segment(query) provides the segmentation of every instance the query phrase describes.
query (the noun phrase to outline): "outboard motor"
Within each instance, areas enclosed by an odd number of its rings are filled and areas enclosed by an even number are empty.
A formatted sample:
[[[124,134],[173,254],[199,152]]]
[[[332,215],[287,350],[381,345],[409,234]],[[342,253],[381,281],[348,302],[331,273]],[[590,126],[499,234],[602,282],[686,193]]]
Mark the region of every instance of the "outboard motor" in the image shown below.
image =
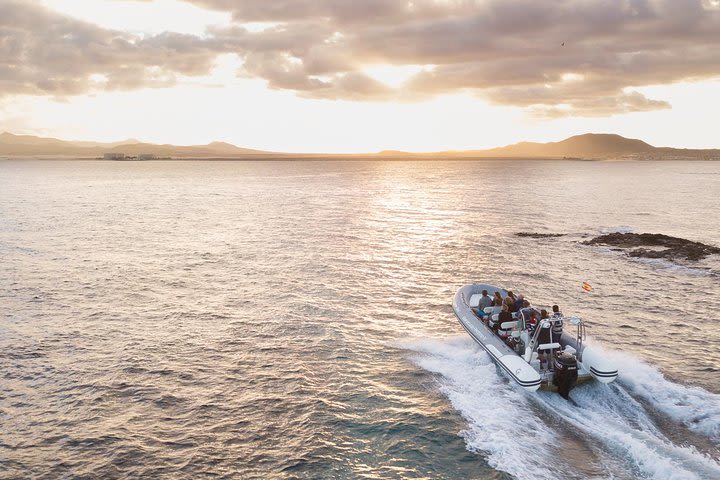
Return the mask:
[[[555,356],[554,363],[553,385],[558,386],[558,392],[563,398],[568,399],[569,397],[569,392],[573,387],[577,380],[577,360],[576,356],[568,352],[564,352]]]

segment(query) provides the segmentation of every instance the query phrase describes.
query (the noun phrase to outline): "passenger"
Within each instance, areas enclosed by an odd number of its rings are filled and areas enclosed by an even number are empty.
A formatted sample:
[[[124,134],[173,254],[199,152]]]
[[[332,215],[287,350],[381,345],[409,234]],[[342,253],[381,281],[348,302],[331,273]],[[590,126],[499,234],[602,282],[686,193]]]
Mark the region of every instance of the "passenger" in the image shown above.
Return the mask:
[[[552,307],[553,313],[552,317],[553,321],[552,330],[553,342],[559,342],[562,334],[563,328],[563,316],[559,309],[558,305],[553,305]]]
[[[541,329],[538,335],[538,345],[552,343],[551,326],[547,320],[549,319],[547,310],[541,310],[539,328]],[[548,369],[549,369],[552,358],[551,352],[544,350],[538,350],[538,359],[540,363],[540,370],[543,371],[543,364],[547,356]]]
[[[508,305],[504,304],[501,311],[498,316],[498,320],[493,327],[493,329],[497,334],[500,326],[503,322],[508,322],[513,320],[512,315],[509,310]]]
[[[537,312],[533,309],[531,309],[525,323],[525,326],[528,332],[528,336],[532,336],[537,326]]]
[[[508,292],[507,291],[508,297],[512,298],[513,302],[517,299],[516,298],[515,294],[511,291],[510,290]]]
[[[509,296],[505,298],[504,305],[506,305],[508,307],[508,311],[511,312],[515,312],[514,307],[514,300],[512,299],[513,298]]]
[[[514,310],[512,311],[518,311],[523,308],[524,308],[524,296],[521,294],[519,294],[516,299],[514,303]]]
[[[493,302],[492,298],[488,294],[487,290],[482,290],[482,295],[479,301],[477,311],[479,318],[483,318],[487,315],[484,311],[485,308],[491,306]]]
[[[494,292],[493,301],[492,305],[495,306],[502,306],[503,302],[503,301],[502,297],[499,291]]]
[[[525,299],[523,301],[523,308],[527,308],[531,306],[529,301]]]

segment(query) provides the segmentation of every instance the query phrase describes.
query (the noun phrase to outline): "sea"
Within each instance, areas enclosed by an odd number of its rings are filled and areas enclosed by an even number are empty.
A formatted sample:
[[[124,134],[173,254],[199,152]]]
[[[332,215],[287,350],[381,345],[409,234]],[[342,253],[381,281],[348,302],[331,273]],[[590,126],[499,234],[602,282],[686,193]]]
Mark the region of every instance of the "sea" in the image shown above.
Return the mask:
[[[613,247],[589,246],[582,242],[608,232],[660,233],[720,247],[720,162],[692,161],[407,160],[189,161],[0,160],[0,479],[287,479],[720,479],[720,257],[698,260],[633,258]],[[462,329],[450,306],[456,289],[473,281],[510,288],[543,308],[557,303],[563,312],[586,321],[588,341],[615,361],[621,373],[615,384],[586,383],[571,391],[572,403],[549,391],[528,392],[511,383]],[[537,238],[518,236],[519,232],[563,235]]]

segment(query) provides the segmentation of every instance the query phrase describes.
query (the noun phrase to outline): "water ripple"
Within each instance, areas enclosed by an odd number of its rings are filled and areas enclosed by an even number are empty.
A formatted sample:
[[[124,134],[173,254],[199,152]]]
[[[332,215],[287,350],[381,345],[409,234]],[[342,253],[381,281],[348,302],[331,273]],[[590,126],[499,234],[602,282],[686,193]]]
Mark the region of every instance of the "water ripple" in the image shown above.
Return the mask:
[[[0,348],[0,478],[504,478],[585,477],[652,478],[654,462],[683,478],[716,472],[718,420],[712,405],[720,391],[718,330],[709,318],[720,309],[717,258],[682,267],[632,260],[611,251],[578,245],[579,240],[608,230],[652,231],[720,245],[716,199],[701,192],[716,191],[716,163],[621,164],[594,162],[157,162],[139,163],[3,161],[0,170]],[[596,427],[564,410],[565,422],[551,413],[565,407],[547,396],[531,397],[512,388],[462,333],[449,304],[461,284],[481,280],[512,287],[540,306],[555,303],[587,320],[590,335],[646,363],[612,391],[596,387],[578,391],[588,417],[632,424],[640,433],[625,436],[617,429]],[[540,241],[514,236],[519,231],[568,233],[562,237]],[[549,454],[558,440],[568,455],[555,463]],[[693,190],[678,187],[678,171],[701,174],[686,177]],[[581,294],[583,280],[595,286],[593,295]]]

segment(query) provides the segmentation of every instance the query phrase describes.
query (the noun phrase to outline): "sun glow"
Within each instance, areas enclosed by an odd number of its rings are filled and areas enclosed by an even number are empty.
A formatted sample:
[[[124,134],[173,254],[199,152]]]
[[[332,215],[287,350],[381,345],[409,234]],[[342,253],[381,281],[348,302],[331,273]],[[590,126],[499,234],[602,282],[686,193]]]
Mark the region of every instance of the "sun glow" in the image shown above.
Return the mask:
[[[408,1],[406,7],[416,12],[407,16],[381,2],[344,2],[342,8],[319,1],[297,2],[283,11],[272,2],[233,2],[226,0],[20,0],[7,3],[24,32],[3,57],[12,68],[0,92],[0,131],[80,140],[111,141],[132,137],[147,141],[182,145],[224,141],[244,147],[289,152],[363,153],[382,150],[425,151],[487,149],[521,141],[555,141],[586,132],[613,132],[656,145],[695,148],[718,147],[713,112],[720,111],[720,77],[709,77],[715,67],[698,53],[712,51],[716,37],[689,46],[667,38],[667,62],[644,63],[664,57],[665,38],[639,39],[636,48],[619,46],[616,54],[587,45],[587,63],[571,57],[583,46],[556,38],[554,19],[547,26],[554,61],[510,67],[513,55],[534,51],[534,44],[487,37],[468,23],[454,39],[446,15],[457,15],[457,25],[465,25],[464,9],[472,13],[480,3],[461,0]],[[602,70],[615,62],[619,71],[636,72],[635,80],[619,78],[617,96],[607,95],[614,82],[603,82]],[[526,18],[520,9],[497,8],[498,29],[512,20]],[[702,0],[706,22],[717,22],[720,0]],[[384,42],[399,41],[395,22],[399,22],[417,49]],[[666,63],[669,69],[653,85],[651,64],[661,68]],[[697,68],[684,77],[686,56]],[[624,33],[633,38],[633,18]],[[580,15],[571,24],[585,25]],[[373,29],[372,42],[362,37]],[[681,12],[661,9],[659,15]],[[587,22],[594,22],[590,7]]]
[[[585,76],[581,74],[573,73],[566,73],[561,76],[562,83],[563,82],[567,83],[574,82],[578,82],[584,80]]]
[[[413,76],[429,67],[421,65],[401,65],[378,64],[374,65],[367,65],[362,68],[363,73],[376,80],[392,88],[399,88],[408,80]]]

